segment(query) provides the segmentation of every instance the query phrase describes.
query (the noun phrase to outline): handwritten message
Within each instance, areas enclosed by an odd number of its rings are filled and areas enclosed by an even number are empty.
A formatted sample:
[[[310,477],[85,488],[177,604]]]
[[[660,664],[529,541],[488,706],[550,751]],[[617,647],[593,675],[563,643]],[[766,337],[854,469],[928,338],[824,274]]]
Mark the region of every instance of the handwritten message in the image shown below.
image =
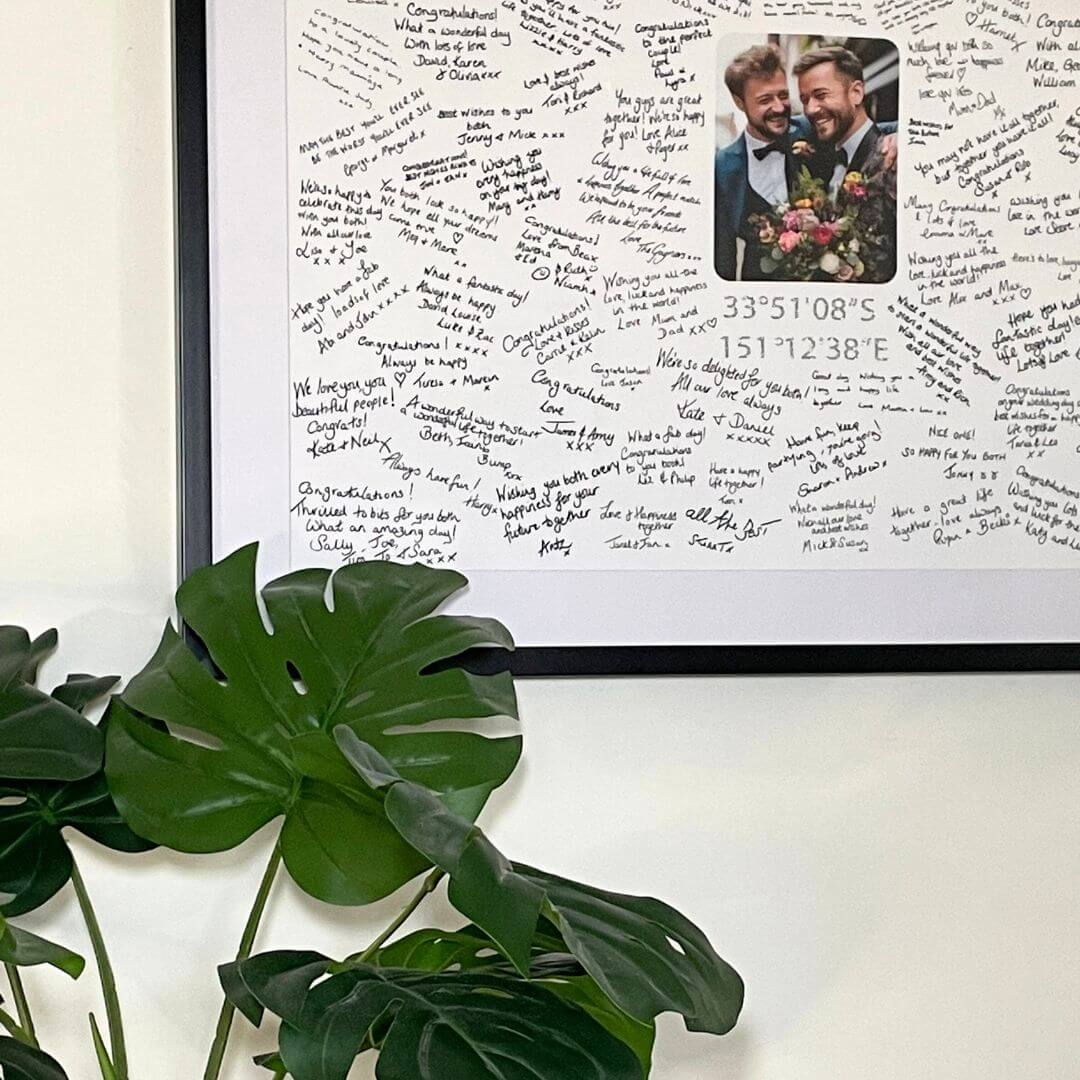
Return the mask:
[[[1080,26],[1073,0],[588,0],[479,0],[360,5],[350,0],[288,0],[289,287],[291,479],[288,512],[295,557],[332,564],[380,557],[473,569],[660,570],[846,568],[1048,568],[1077,566],[1080,540]],[[780,40],[796,119],[803,110],[792,65],[813,32],[821,41],[881,42],[865,59],[870,106],[896,117],[896,275],[882,285],[851,281],[855,270],[805,282],[727,280],[715,270],[717,156],[743,129],[728,129],[723,71],[739,50]]]

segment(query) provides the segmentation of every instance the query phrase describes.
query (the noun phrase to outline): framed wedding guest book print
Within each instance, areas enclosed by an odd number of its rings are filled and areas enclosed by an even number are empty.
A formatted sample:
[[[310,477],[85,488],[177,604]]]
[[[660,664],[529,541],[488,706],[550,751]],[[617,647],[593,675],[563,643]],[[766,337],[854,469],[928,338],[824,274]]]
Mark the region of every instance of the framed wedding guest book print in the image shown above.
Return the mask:
[[[260,573],[378,558],[456,568],[471,581],[456,607],[501,618],[519,641],[519,672],[854,671],[1076,667],[1080,586],[1080,10],[1068,0],[459,0],[175,0],[185,568],[261,539]]]

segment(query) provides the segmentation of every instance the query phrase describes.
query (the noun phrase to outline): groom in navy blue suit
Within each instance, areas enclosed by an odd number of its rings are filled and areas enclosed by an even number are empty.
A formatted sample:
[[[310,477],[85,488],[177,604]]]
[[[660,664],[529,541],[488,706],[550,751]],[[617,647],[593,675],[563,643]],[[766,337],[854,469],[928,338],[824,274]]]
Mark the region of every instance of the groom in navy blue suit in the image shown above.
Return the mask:
[[[742,280],[762,280],[766,276],[760,271],[757,232],[747,221],[752,214],[767,212],[787,198],[788,189],[801,163],[792,150],[794,142],[810,139],[810,125],[802,116],[793,121],[788,80],[780,50],[774,44],[750,47],[732,61],[725,71],[725,82],[738,108],[746,114],[746,131],[731,144],[717,153],[715,161],[715,266],[720,278],[737,280],[737,239],[744,239],[747,245]]]
[[[771,211],[787,199],[789,189],[803,165],[828,188],[838,164],[837,150],[832,141],[821,137],[806,116],[792,116],[788,78],[780,49],[773,44],[754,46],[733,59],[723,77],[736,105],[746,115],[746,129],[736,140],[716,153],[714,180],[715,204],[715,265],[718,275],[727,280],[772,280],[760,269],[763,252],[757,229],[750,224],[750,216]],[[737,255],[737,240],[741,238],[746,244],[740,276]],[[889,142],[886,159],[895,165],[895,138]],[[878,125],[882,135],[895,132],[895,124]]]

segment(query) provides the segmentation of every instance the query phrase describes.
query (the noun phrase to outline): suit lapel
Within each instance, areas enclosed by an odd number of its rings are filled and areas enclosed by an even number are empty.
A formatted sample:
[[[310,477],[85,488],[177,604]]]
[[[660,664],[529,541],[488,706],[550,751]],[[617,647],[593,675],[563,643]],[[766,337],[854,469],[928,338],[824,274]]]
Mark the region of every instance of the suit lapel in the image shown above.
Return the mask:
[[[731,174],[730,201],[733,223],[733,233],[737,235],[741,229],[746,208],[746,203],[749,184],[748,152],[745,137],[740,136],[736,145],[732,170]]]
[[[785,155],[785,169],[788,188],[789,194],[798,180],[798,175],[805,162],[794,154],[792,147],[794,140],[792,131],[789,130]]]
[[[835,148],[830,144],[817,142],[812,129],[808,122],[802,117],[801,124],[794,121],[789,129],[788,140],[787,172],[789,192],[794,185],[802,168],[806,166],[812,177],[827,184],[835,169],[836,159]],[[811,154],[805,158],[797,157],[789,149],[797,139],[807,142],[812,148]]]
[[[862,171],[872,151],[876,146],[881,134],[876,125],[872,125],[860,143],[848,166],[848,171]]]
[[[746,193],[750,188],[750,158],[746,149],[746,139],[744,135],[739,141],[738,155],[739,169],[735,176],[736,182],[731,205],[735,220],[735,234],[742,228],[742,220],[746,213]]]

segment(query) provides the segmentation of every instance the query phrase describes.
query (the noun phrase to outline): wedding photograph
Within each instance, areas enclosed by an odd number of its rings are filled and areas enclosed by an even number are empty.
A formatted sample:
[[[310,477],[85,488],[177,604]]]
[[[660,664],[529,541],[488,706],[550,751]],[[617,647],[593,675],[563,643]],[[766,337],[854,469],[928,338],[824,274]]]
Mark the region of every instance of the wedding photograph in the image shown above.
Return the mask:
[[[714,266],[719,277],[728,281],[884,284],[896,276],[897,172],[901,133],[899,123],[899,51],[892,42],[882,39],[833,37],[821,35],[730,35],[719,41],[714,170]]]

